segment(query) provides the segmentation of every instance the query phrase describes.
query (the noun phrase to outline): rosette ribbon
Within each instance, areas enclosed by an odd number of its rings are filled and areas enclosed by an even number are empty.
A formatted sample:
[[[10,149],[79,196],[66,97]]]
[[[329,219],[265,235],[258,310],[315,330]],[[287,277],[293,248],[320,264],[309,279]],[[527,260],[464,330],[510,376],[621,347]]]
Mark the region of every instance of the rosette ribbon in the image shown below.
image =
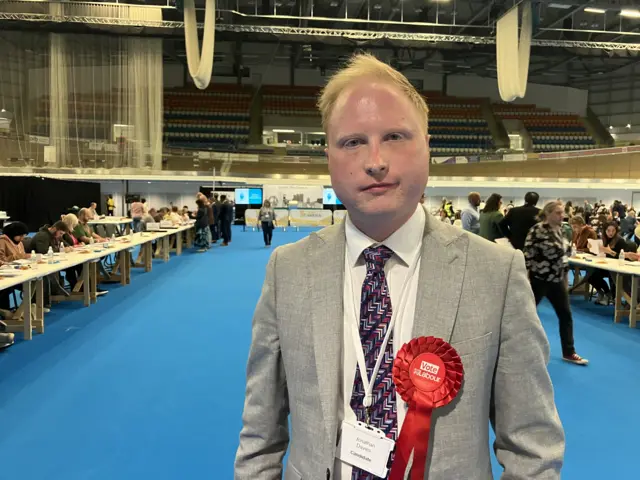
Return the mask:
[[[397,443],[389,480],[403,480],[412,451],[413,459],[410,480],[424,480],[425,469],[429,446],[432,413],[434,409],[447,405],[455,398],[461,387],[464,375],[462,361],[454,348],[442,339],[430,336],[415,338],[402,347],[395,359],[392,373],[397,392],[408,405],[408,410]]]

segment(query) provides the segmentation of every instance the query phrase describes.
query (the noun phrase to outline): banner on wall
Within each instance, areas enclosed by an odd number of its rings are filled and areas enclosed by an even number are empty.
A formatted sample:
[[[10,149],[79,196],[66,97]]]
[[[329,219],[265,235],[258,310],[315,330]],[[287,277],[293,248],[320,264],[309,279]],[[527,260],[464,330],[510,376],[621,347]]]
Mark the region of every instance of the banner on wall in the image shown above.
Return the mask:
[[[246,209],[245,212],[244,216],[245,220],[245,225],[251,227],[256,227],[258,223],[258,216],[259,210],[255,209]]]
[[[347,214],[347,210],[335,210],[333,213],[333,219],[334,223],[338,223],[339,222],[344,221],[345,218]]]
[[[278,226],[287,226],[289,223],[289,210],[285,208],[274,208],[275,219]]]
[[[289,218],[291,226],[327,226],[331,225],[333,216],[331,210],[305,209],[297,209],[289,211]]]
[[[288,226],[289,222],[289,210],[285,209],[274,209],[275,219],[276,225],[281,227]],[[246,209],[244,215],[245,221],[245,225],[251,227],[255,227],[258,225],[259,211],[258,209]]]
[[[289,185],[263,185],[263,196],[264,200],[269,200],[273,208],[285,208],[289,206],[291,202],[296,203],[296,208],[322,208],[323,187],[312,185],[301,186]]]
[[[436,164],[458,164],[475,163],[479,162],[479,156],[452,156],[448,157],[431,157],[431,163]]]

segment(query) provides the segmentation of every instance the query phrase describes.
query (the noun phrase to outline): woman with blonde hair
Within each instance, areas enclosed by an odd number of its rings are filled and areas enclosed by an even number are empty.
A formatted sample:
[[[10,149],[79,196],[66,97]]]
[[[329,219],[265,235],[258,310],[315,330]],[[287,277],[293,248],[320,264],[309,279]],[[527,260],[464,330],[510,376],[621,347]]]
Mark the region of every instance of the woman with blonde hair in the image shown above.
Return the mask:
[[[271,206],[270,200],[265,200],[263,206],[259,211],[258,218],[262,228],[265,247],[269,247],[271,245],[276,219],[275,213]]]
[[[570,244],[563,235],[562,226],[565,212],[563,203],[559,201],[552,201],[545,204],[538,217],[540,222],[533,226],[528,233],[523,251],[536,304],[540,303],[545,297],[549,300],[558,318],[559,322],[563,359],[568,362],[580,365],[588,365],[588,360],[581,357],[575,352],[573,332],[573,321],[568,292],[565,280],[566,276],[566,266],[565,259],[569,256]]]

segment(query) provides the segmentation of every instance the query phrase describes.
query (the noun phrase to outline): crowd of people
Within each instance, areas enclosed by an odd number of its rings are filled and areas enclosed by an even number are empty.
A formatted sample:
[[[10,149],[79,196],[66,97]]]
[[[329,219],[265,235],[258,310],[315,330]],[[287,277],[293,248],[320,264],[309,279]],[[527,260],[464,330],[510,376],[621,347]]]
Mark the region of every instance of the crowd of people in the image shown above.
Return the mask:
[[[635,210],[617,199],[610,207],[601,201],[592,205],[587,199],[583,206],[575,207],[571,200],[564,203],[559,199],[545,203],[542,209],[537,206],[540,198],[536,192],[527,192],[522,206],[514,206],[513,201],[504,207],[502,195],[493,192],[483,203],[480,193],[472,192],[468,195],[468,205],[456,212],[451,201],[444,198],[436,216],[444,222],[459,226],[463,229],[493,242],[502,243],[507,241],[516,249],[523,251],[532,289],[537,303],[546,297],[550,302],[558,317],[564,359],[573,363],[585,365],[589,362],[576,354],[573,338],[573,321],[569,299],[568,280],[568,258],[577,253],[592,253],[611,258],[617,258],[624,252],[624,260],[635,261],[640,259],[637,250],[640,243],[640,230]],[[615,283],[608,273],[602,270],[594,269],[588,279],[589,284],[597,294],[595,301],[598,305],[610,305],[615,297]],[[594,245],[600,249],[594,252]]]
[[[56,253],[73,251],[74,247],[108,241],[93,228],[90,222],[99,217],[96,203],[92,202],[88,208],[74,208],[54,223],[44,225],[30,238],[28,225],[21,221],[13,221],[5,226],[0,237],[0,266],[23,260],[33,260],[33,256],[46,255],[51,251]],[[196,245],[202,253],[222,238],[222,246],[228,246],[231,240],[231,225],[234,217],[233,204],[223,195],[214,194],[208,197],[198,192],[195,209],[173,206],[156,209],[149,206],[144,198],[130,205],[130,210],[134,232],[145,231],[148,224],[169,221],[174,225],[180,225],[192,220],[196,221]],[[44,300],[44,313],[50,312],[53,298],[57,296],[68,297],[75,290],[82,272],[82,265],[77,265],[46,277],[43,282]],[[0,291],[0,348],[4,348],[14,343],[14,334],[5,331],[8,326],[1,320],[12,319],[18,306],[17,301],[12,299],[16,291],[21,291],[21,285]],[[115,209],[113,199],[110,194],[107,206],[108,214],[112,216]],[[98,287],[97,296],[105,295],[108,291]],[[83,284],[76,293],[82,292]]]

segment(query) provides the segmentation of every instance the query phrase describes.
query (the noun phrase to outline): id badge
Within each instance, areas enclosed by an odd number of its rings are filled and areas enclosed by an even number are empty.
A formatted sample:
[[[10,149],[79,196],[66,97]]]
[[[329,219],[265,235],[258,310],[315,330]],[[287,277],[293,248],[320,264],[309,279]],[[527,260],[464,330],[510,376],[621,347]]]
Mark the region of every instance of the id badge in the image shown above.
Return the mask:
[[[343,462],[366,471],[378,477],[385,478],[388,472],[387,466],[389,458],[395,447],[395,442],[387,437],[384,432],[374,427],[369,426],[361,422],[356,422],[342,421],[342,430],[337,450],[337,458]]]

